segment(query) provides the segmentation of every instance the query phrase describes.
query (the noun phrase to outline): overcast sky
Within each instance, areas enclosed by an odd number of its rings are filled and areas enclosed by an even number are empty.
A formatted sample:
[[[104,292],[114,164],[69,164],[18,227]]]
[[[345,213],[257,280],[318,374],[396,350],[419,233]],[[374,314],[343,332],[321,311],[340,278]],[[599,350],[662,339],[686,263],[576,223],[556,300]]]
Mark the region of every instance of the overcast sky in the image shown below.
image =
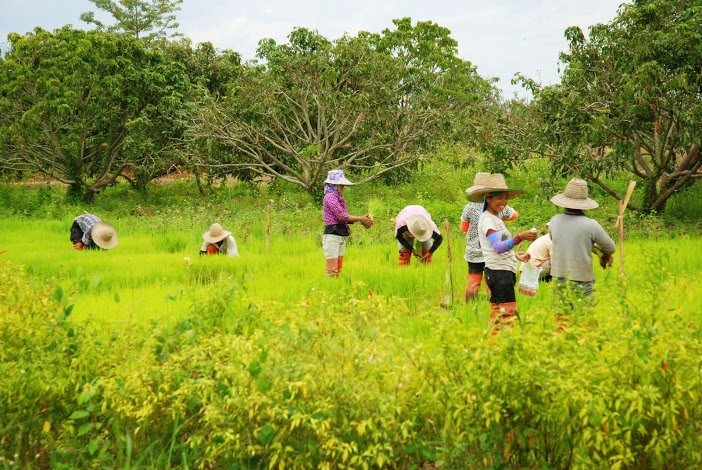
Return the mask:
[[[558,53],[568,48],[563,33],[568,26],[577,25],[587,32],[588,25],[611,22],[623,0],[362,0],[336,1],[332,0],[185,0],[178,15],[179,31],[196,42],[211,41],[217,48],[236,50],[245,60],[253,58],[258,40],[270,37],[281,43],[295,26],[315,29],[332,41],[345,33],[354,34],[362,30],[376,32],[392,27],[392,19],[410,16],[413,21],[430,20],[449,29],[457,41],[460,56],[477,66],[479,74],[486,78],[497,77],[506,98],[519,89],[509,84],[513,74],[520,72],[545,84],[559,82]],[[37,26],[51,30],[69,23],[80,28],[89,28],[78,18],[83,11],[98,11],[90,0],[0,0],[0,49],[7,51],[7,34],[11,32],[25,33]]]

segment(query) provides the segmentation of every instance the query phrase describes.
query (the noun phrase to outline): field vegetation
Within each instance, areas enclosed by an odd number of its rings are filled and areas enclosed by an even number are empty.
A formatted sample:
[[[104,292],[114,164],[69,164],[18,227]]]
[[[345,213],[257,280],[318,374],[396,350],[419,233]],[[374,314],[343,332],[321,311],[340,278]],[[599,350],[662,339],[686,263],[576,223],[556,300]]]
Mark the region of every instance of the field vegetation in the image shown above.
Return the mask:
[[[433,22],[398,18],[380,32],[363,31],[331,40],[313,29],[294,28],[284,42],[262,37],[254,60],[243,62],[239,53],[179,37],[175,17],[183,0],[91,0],[113,23],[90,11],[79,17],[95,29],[62,28],[9,34],[0,61],[0,468],[494,468],[702,468],[702,251],[702,99],[702,11],[698,1],[630,0],[609,23],[565,30],[569,48],[560,54],[561,82],[547,87],[517,74],[530,98],[505,99],[495,83],[461,55],[449,30]],[[503,172],[511,186],[526,190],[513,204],[521,216],[509,226],[513,233],[544,225],[558,210],[549,200],[571,177],[583,177],[601,208],[590,212],[614,238],[618,204],[632,180],[637,186],[624,217],[626,240],[609,271],[596,266],[596,301],[593,305],[544,283],[535,297],[518,296],[519,318],[515,328],[490,336],[486,296],[465,304],[464,236],[457,230],[465,192],[477,171]],[[376,222],[369,230],[354,226],[340,278],[325,278],[321,245],[321,191],[326,173],[338,167],[359,184],[345,192],[352,214],[372,214]],[[398,268],[392,218],[407,204],[423,204],[442,229],[445,239],[432,264]],[[91,212],[115,226],[121,242],[114,250],[78,252],[69,244],[69,228],[75,215]],[[198,256],[202,233],[215,221],[234,233],[242,256],[232,259]]]
[[[121,244],[108,252],[76,252],[67,239],[71,219],[84,208],[67,200],[60,186],[0,185],[2,199],[0,333],[3,343],[0,394],[0,458],[3,466],[100,467],[310,467],[495,468],[690,467],[702,463],[700,433],[702,390],[701,292],[695,277],[702,271],[699,230],[698,186],[681,195],[664,217],[627,215],[626,274],[597,268],[597,305],[590,306],[554,296],[550,285],[543,285],[535,298],[519,296],[520,325],[494,338],[488,334],[486,297],[467,305],[462,300],[466,268],[462,258],[464,240],[456,225],[474,169],[456,169],[439,162],[425,167],[406,183],[392,188],[380,184],[355,186],[346,193],[352,212],[372,208],[377,226],[354,230],[341,278],[325,279],[320,244],[320,208],[317,200],[285,183],[260,184],[231,181],[202,197],[191,180],[178,180],[137,193],[125,186],[110,187],[91,210],[117,226]],[[432,265],[398,269],[390,218],[407,203],[423,203],[439,222],[449,220],[453,261],[450,265],[444,245]],[[537,161],[509,176],[527,192],[513,203],[522,215],[510,228],[517,230],[546,222],[556,210],[535,182],[543,169]],[[200,234],[216,219],[232,230],[239,244],[241,258],[199,257]],[[613,234],[614,206],[607,202],[592,214]],[[271,205],[270,242],[266,250],[266,208]],[[554,319],[566,314],[569,325],[561,332]],[[565,180],[547,183],[557,189]]]

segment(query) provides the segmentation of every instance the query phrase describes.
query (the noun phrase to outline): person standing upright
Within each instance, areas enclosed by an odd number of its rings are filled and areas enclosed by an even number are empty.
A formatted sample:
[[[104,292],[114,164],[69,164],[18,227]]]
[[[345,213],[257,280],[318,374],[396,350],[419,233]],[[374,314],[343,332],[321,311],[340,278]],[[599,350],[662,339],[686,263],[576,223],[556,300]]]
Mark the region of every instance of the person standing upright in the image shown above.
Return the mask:
[[[591,296],[593,292],[595,279],[592,258],[592,253],[595,248],[601,252],[600,263],[603,267],[611,265],[612,255],[615,251],[615,243],[596,220],[587,217],[583,211],[598,208],[599,204],[588,196],[588,189],[587,182],[579,178],[573,178],[568,183],[564,191],[552,197],[550,202],[565,209],[563,213],[553,216],[549,226],[552,242],[551,274],[562,285],[568,281],[576,285],[580,288],[583,295]]]
[[[468,302],[476,297],[482,281],[485,264],[483,255],[479,240],[478,231],[478,222],[483,210],[483,200],[479,202],[470,202],[466,204],[461,215],[461,231],[466,234],[466,246],[464,258],[468,266],[468,271],[465,295],[465,301]],[[478,172],[474,178],[473,185],[466,190],[466,197],[470,198],[473,192],[483,187],[486,180],[491,174],[484,172]],[[508,205],[497,216],[504,221],[517,220],[519,213],[514,209]]]
[[[515,254],[513,248],[525,240],[535,241],[537,233],[530,231],[521,232],[512,238],[503,221],[498,215],[506,208],[509,200],[521,195],[524,191],[508,187],[502,174],[497,173],[489,175],[484,186],[471,194],[470,200],[474,202],[483,201],[484,209],[478,223],[478,235],[485,262],[485,276],[487,285],[490,291],[490,315],[489,323],[492,334],[497,334],[501,328],[511,326],[517,316],[517,308],[515,291],[517,258],[524,262],[528,261],[528,255],[524,253]]]
[[[350,215],[343,193],[346,186],[354,184],[344,176],[343,170],[338,169],[328,171],[328,175],[324,183],[324,191],[322,216],[324,227],[322,242],[326,263],[325,273],[329,277],[336,277],[340,274],[343,264],[347,238],[351,232],[349,225],[359,221],[366,228],[373,226],[373,219],[368,215],[358,216]]]

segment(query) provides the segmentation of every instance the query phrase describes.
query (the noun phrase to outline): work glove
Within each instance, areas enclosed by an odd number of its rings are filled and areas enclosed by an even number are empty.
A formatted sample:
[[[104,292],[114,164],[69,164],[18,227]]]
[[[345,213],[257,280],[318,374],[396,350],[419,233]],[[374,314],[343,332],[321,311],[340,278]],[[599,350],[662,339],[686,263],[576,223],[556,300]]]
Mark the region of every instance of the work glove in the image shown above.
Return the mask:
[[[613,263],[613,259],[611,254],[602,253],[599,257],[600,266],[604,269],[611,267]]]
[[[77,250],[83,250],[84,246],[84,245],[81,241],[74,243],[74,248]]]

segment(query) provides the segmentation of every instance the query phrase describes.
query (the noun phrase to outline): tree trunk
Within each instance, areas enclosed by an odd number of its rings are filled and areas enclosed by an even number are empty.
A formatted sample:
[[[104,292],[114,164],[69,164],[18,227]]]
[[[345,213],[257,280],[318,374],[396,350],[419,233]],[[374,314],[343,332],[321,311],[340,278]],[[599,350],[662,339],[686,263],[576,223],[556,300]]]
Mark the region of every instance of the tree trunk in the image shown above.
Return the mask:
[[[92,189],[87,189],[84,196],[83,201],[84,203],[88,205],[92,205],[94,202],[97,191],[96,191]]]

